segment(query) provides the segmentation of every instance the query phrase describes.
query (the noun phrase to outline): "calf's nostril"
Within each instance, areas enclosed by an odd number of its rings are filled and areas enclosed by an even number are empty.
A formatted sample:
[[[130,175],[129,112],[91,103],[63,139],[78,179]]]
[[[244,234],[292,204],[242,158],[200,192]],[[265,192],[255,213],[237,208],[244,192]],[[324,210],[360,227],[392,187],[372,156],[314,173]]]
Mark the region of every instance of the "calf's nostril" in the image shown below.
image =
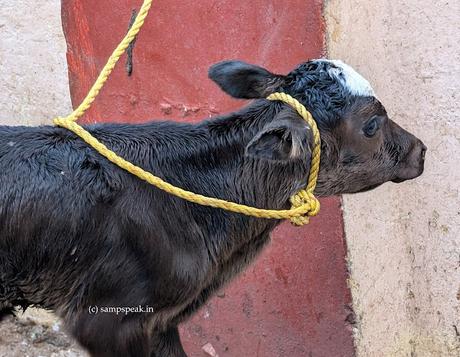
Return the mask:
[[[422,159],[425,159],[425,155],[427,150],[427,147],[423,144],[422,143],[421,150],[421,155]]]

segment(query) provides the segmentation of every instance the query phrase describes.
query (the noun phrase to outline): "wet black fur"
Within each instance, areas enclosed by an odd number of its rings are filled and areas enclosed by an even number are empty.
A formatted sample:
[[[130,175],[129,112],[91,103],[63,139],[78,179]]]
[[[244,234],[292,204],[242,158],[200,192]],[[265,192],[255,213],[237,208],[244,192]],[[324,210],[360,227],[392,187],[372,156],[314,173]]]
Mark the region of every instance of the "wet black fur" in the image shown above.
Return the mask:
[[[176,326],[196,311],[213,293],[250,263],[269,240],[271,232],[280,221],[252,218],[190,203],[155,188],[110,163],[68,130],[52,127],[0,127],[0,318],[15,309],[35,305],[52,310],[62,317],[71,334],[94,356],[130,356],[173,357],[184,356]],[[289,197],[307,182],[311,152],[311,131],[300,117],[287,105],[260,99],[237,112],[194,125],[171,122],[152,122],[138,125],[104,124],[87,127],[93,135],[123,157],[175,185],[194,192],[263,208],[283,209],[289,207]],[[370,98],[354,98],[327,70],[328,63],[314,61],[303,64],[287,76],[274,75],[262,68],[231,60],[211,67],[210,76],[224,91],[240,98],[261,98],[275,91],[283,90],[301,100],[313,114],[321,130],[323,149],[318,195],[357,191],[373,184],[373,177],[383,173],[378,182],[383,183],[393,174],[398,144],[386,145],[383,149],[391,151],[373,159],[378,164],[367,163],[339,144],[340,139],[335,130],[346,115],[375,104]],[[150,313],[115,314],[107,313],[89,314],[89,307],[134,307],[139,305],[153,309]],[[398,138],[392,134],[386,140],[391,143]],[[402,142],[414,142],[407,134]],[[339,159],[340,152],[345,153],[342,164]]]
[[[167,194],[130,175],[102,158],[73,134],[63,129],[51,127],[4,127],[0,128],[0,219],[0,307],[3,312],[10,311],[15,306],[35,305],[54,310],[61,315],[76,338],[95,355],[146,355],[155,345],[154,341],[159,334],[176,333],[175,326],[195,311],[213,292],[250,262],[265,244],[278,221],[251,218],[193,204]],[[191,191],[260,207],[288,208],[288,197],[305,183],[309,157],[308,151],[294,160],[263,160],[245,152],[247,146],[276,116],[300,118],[284,105],[261,100],[234,114],[196,125],[167,122],[154,122],[138,125],[106,124],[89,127],[92,134],[122,156],[174,184]],[[156,313],[119,316],[112,314],[88,315],[88,306],[150,306]]]

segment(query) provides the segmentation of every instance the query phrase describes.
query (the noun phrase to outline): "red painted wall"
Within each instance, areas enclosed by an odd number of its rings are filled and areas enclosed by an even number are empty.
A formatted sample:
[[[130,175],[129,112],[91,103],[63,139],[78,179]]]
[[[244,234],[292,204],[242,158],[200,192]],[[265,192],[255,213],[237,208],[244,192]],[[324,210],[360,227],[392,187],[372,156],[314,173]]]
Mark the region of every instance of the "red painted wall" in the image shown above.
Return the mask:
[[[241,107],[246,103],[229,98],[207,79],[207,68],[218,60],[237,58],[265,66],[274,72],[285,73],[306,59],[319,57],[324,53],[323,43],[322,0],[261,1],[227,1],[205,0],[200,1],[156,0],[135,45],[133,58],[134,70],[131,78],[126,75],[124,57],[83,122],[118,121],[140,122],[154,118],[170,118],[176,120],[193,121]],[[337,198],[323,199],[321,215],[304,228],[295,228],[285,223],[274,233],[273,242],[256,263],[243,275],[207,304],[182,330],[184,345],[191,356],[204,356],[201,346],[210,342],[221,356],[241,357],[248,356],[272,357],[279,356],[350,356],[354,355],[351,331],[348,324],[350,297],[346,284],[347,274],[340,202]],[[70,83],[73,103],[77,105],[84,96],[112,51],[126,32],[132,10],[140,8],[141,0],[62,0],[62,11],[64,30],[67,40]]]

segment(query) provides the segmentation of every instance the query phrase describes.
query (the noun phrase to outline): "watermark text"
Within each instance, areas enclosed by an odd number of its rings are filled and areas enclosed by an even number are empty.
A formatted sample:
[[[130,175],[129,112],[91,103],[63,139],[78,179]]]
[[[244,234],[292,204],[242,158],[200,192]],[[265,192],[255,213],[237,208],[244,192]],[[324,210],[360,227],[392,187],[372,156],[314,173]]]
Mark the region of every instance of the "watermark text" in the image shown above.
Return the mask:
[[[93,305],[88,307],[88,312],[92,315],[104,313],[110,313],[118,315],[126,315],[134,313],[151,313],[155,311],[154,308],[147,305],[127,306],[101,306]]]

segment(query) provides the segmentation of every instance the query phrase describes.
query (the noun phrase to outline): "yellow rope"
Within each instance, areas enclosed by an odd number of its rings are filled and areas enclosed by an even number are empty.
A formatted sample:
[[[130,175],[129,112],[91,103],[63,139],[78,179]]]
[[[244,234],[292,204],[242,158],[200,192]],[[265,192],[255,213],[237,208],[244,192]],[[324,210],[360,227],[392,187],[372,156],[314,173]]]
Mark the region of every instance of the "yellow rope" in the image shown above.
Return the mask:
[[[229,211],[259,218],[280,219],[290,219],[293,224],[298,225],[308,224],[308,217],[316,215],[319,211],[320,205],[314,194],[319,170],[320,154],[320,135],[315,122],[311,115],[301,103],[285,93],[273,93],[266,99],[273,100],[280,100],[292,106],[307,122],[313,130],[314,142],[310,172],[307,187],[291,197],[291,210],[274,210],[252,207],[216,198],[208,197],[176,187],[164,181],[160,178],[125,160],[109,149],[95,138],[86,130],[75,122],[79,118],[88,110],[102,88],[120,57],[139,32],[144,22],[153,0],[145,0],[131,28],[110,57],[90,91],[81,104],[67,117],[54,119],[54,124],[72,131],[103,156],[116,165],[141,179],[162,190],[173,195],[197,204],[223,209]]]
[[[121,42],[116,48],[112,54],[85,98],[79,106],[68,116],[64,119],[75,121],[82,116],[89,109],[110,75],[119,59],[133,40],[134,40],[142,27],[154,0],[145,0],[133,24]]]

